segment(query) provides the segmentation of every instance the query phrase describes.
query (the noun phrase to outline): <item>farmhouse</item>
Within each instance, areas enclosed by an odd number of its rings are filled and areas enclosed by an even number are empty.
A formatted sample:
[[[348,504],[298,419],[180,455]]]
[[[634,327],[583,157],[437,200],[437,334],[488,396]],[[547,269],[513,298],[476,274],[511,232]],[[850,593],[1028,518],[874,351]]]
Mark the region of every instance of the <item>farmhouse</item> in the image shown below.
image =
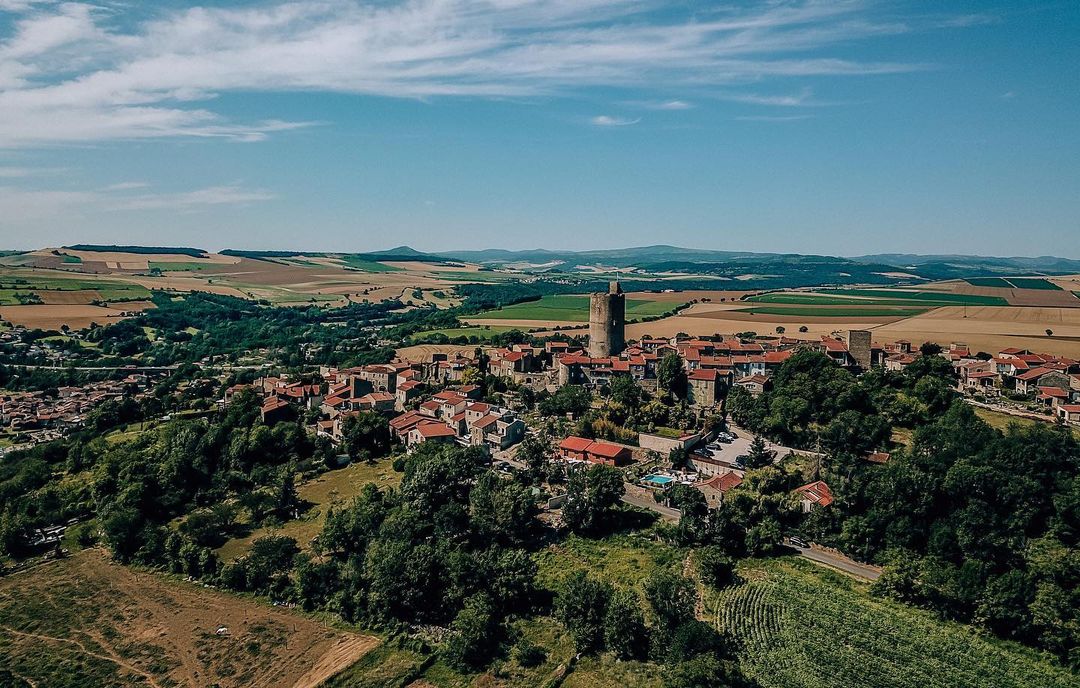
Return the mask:
[[[722,504],[725,494],[742,484],[744,478],[733,471],[732,471],[709,478],[694,485],[704,496],[708,507],[712,509],[718,508]]]

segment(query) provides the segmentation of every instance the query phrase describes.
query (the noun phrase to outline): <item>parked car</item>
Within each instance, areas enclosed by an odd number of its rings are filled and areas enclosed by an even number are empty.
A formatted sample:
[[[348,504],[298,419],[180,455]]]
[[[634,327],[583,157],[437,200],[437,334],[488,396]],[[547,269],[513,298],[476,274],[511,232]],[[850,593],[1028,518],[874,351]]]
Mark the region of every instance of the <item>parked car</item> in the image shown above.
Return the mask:
[[[791,544],[797,547],[804,548],[809,548],[809,543],[800,537],[796,536],[790,536],[789,540]]]

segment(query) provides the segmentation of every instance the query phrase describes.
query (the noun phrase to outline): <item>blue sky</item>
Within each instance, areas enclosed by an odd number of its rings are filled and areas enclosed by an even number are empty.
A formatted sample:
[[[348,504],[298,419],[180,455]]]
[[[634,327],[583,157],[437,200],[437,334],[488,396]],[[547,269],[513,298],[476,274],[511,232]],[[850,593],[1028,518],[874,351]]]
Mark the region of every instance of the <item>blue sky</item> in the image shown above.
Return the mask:
[[[32,248],[81,242],[248,248],[360,251],[406,244],[425,250],[484,247],[586,249],[664,243],[705,248],[851,255],[880,252],[1080,256],[1080,2],[911,2],[860,0],[730,3],[605,0],[320,0],[316,2],[69,2],[0,0],[0,248]]]

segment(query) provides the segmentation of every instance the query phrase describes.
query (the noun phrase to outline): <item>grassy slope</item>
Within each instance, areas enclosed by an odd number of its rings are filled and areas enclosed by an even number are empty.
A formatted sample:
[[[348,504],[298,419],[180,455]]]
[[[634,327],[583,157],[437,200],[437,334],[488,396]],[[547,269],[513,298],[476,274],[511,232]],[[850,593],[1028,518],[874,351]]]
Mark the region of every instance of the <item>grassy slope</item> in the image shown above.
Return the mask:
[[[996,277],[983,277],[981,278],[966,278],[964,281],[974,286],[998,288],[1013,288],[1011,284],[1004,279]]]
[[[321,532],[328,508],[335,503],[346,503],[358,494],[367,483],[372,482],[382,487],[397,486],[400,481],[400,475],[392,470],[390,459],[386,459],[372,465],[360,463],[325,473],[315,479],[298,486],[298,493],[301,499],[313,505],[297,520],[290,521],[279,527],[260,527],[245,537],[229,540],[216,553],[225,561],[230,561],[246,553],[255,539],[267,535],[281,535],[295,538],[301,547],[305,549],[309,547],[312,539]]]
[[[341,262],[348,268],[365,272],[397,272],[402,270],[402,268],[390,265],[353,255],[344,255],[340,257]]]
[[[1021,289],[1054,290],[1063,290],[1060,286],[1042,278],[1010,278],[1008,281],[1015,287]]]
[[[745,670],[759,681],[762,688],[866,688],[976,687],[997,688],[1029,686],[1063,687],[1076,685],[1077,677],[1048,659],[1019,645],[982,636],[969,626],[943,621],[930,612],[870,597],[865,584],[799,559],[786,558],[768,561],[746,561],[739,568],[746,582],[710,596],[707,607],[721,629],[732,633],[743,645],[741,652]]]
[[[549,321],[588,322],[589,297],[576,295],[543,296],[540,300],[507,306],[499,310],[482,313],[478,317],[495,319],[534,320]],[[626,315],[627,319],[662,315],[674,309],[678,304],[666,301],[654,301],[634,299],[627,299],[626,304]]]
[[[1022,427],[1043,423],[1049,424],[1055,422],[1049,418],[1044,421],[1037,420],[1032,418],[1020,417],[978,407],[975,407],[975,413],[994,428],[1004,431],[1014,422]],[[1080,428],[1074,427],[1072,430],[1077,439],[1080,439]]]

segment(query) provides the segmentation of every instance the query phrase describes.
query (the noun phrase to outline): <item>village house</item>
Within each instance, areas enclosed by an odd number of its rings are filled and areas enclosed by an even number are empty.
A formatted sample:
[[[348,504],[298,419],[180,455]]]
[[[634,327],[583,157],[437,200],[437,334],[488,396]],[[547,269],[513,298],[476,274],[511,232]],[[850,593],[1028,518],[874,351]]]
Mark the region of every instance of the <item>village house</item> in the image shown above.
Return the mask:
[[[804,513],[808,513],[817,508],[829,506],[833,501],[833,496],[831,490],[825,482],[819,480],[795,489],[794,493],[799,500],[801,508]]]
[[[567,461],[588,462],[616,466],[628,465],[632,459],[632,452],[630,448],[608,443],[599,442],[575,436],[571,436],[564,439],[558,446],[560,458]]]
[[[699,482],[694,485],[705,497],[708,508],[715,509],[722,504],[725,494],[742,484],[743,480],[742,476],[732,470],[725,473],[713,476],[706,480]]]
[[[722,397],[724,390],[721,374],[716,369],[701,369],[690,372],[687,376],[687,401],[692,405],[699,407],[714,407]]]

